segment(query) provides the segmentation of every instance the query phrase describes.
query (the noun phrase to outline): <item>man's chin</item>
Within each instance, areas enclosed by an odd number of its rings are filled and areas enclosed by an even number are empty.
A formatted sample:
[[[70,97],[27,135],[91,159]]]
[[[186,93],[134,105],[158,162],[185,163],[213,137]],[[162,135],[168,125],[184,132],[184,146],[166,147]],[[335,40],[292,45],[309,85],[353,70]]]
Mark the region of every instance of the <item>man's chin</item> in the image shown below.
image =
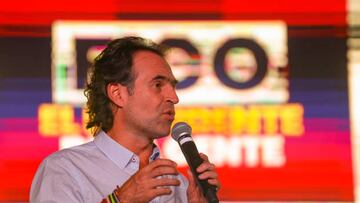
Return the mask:
[[[153,137],[154,140],[159,139],[165,138],[165,137],[169,136],[169,134],[163,135],[164,134],[158,135],[160,134],[156,135]]]
[[[172,121],[165,121],[167,122],[162,122],[157,124],[157,126],[153,126],[157,128],[153,129],[154,130],[152,135],[154,139],[162,138],[167,136],[170,135],[170,131],[172,126]]]
[[[170,125],[167,129],[163,129],[162,131],[157,133],[155,139],[166,137],[169,135],[170,135]]]

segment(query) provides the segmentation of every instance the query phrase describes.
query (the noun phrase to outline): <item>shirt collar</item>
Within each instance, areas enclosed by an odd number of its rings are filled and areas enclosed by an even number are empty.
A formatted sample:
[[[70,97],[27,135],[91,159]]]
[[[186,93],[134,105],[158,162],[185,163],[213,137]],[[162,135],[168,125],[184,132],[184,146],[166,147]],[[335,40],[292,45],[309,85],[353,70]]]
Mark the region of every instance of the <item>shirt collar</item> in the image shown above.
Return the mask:
[[[150,162],[155,160],[159,158],[160,158],[160,151],[158,147],[156,146],[158,145],[153,144],[153,150],[152,154],[149,159]]]
[[[95,145],[110,159],[119,167],[123,169],[124,169],[134,156],[138,157],[137,156],[137,155],[132,152],[118,143],[109,136],[103,131],[101,131],[95,136],[94,141]],[[160,151],[158,147],[154,144],[153,150],[152,154],[149,159],[150,162],[155,160],[159,158],[160,156]]]

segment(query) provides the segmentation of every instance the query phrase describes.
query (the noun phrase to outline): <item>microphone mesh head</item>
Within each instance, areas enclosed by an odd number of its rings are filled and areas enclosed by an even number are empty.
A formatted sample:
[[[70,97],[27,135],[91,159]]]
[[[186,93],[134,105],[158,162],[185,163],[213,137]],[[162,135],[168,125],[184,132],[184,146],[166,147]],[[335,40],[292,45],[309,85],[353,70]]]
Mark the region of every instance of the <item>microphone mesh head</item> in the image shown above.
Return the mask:
[[[175,124],[172,129],[171,134],[172,138],[177,141],[179,141],[179,138],[185,134],[190,135],[191,135],[192,130],[191,128],[187,123],[183,122],[179,122]]]

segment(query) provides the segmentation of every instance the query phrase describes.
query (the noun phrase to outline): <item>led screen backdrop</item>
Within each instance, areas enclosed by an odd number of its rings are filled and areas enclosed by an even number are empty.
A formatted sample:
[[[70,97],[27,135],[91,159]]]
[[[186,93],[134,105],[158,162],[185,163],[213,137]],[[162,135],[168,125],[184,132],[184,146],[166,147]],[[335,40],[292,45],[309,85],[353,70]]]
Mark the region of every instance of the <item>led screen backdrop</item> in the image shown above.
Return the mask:
[[[88,137],[81,125],[86,118],[82,111],[83,100],[80,96],[88,63],[109,39],[123,34],[120,29],[94,29],[89,32],[84,29],[84,37],[74,37],[75,41],[61,45],[65,53],[57,53],[54,21],[59,19],[108,20],[122,19],[122,29],[126,19],[145,20],[153,29],[160,25],[154,19],[191,20],[195,31],[181,36],[181,30],[167,30],[162,26],[157,34],[147,32],[146,36],[175,47],[173,53],[169,56],[173,69],[181,83],[178,88],[182,102],[177,109],[177,119],[187,121],[193,126],[198,147],[209,155],[218,166],[224,186],[219,196],[224,200],[305,200],[322,201],[353,200],[354,185],[358,185],[359,179],[355,176],[359,166],[353,163],[353,172],[351,159],[347,77],[354,78],[348,82],[354,87],[358,77],[355,50],[348,54],[347,45],[356,49],[356,15],[347,23],[347,13],[356,14],[357,3],[353,0],[308,0],[296,1],[276,0],[239,1],[231,0],[210,1],[206,0],[188,1],[176,0],[169,2],[161,0],[151,1],[103,0],[101,4],[95,1],[69,1],[53,2],[41,0],[18,0],[2,2],[0,13],[0,201],[27,201],[30,182],[38,164],[47,155],[61,148],[86,141]],[[183,164],[181,156],[173,157],[179,148],[170,139],[160,140],[164,155],[170,157]],[[241,32],[237,33],[223,25],[201,38],[201,30],[214,29],[214,20],[223,20],[232,27],[241,28]],[[358,121],[356,89],[350,97],[352,102],[351,112],[353,124]],[[356,129],[353,125],[353,146],[358,145]],[[278,38],[269,37],[269,31],[277,33]],[[347,40],[347,28],[352,29]],[[140,21],[141,27],[146,28],[144,21]],[[66,54],[69,49],[74,55]],[[172,21],[174,26],[180,21]],[[353,153],[353,161],[358,161]],[[213,35],[219,38],[208,39]],[[96,24],[92,21],[90,27]]]
[[[334,35],[318,38],[311,35],[311,30],[300,36],[289,35],[292,31],[284,21],[198,21],[193,22],[163,21],[86,21],[59,21],[53,24],[52,38],[0,38],[0,62],[1,66],[0,99],[0,200],[27,201],[32,177],[40,161],[49,154],[62,148],[87,141],[91,138],[83,126],[87,116],[83,112],[84,99],[82,91],[89,62],[99,53],[107,41],[120,36],[133,35],[144,36],[174,48],[167,57],[179,82],[178,89],[180,103],[177,107],[176,121],[186,121],[193,127],[194,137],[200,151],[205,152],[216,165],[223,185],[219,195],[221,200],[275,200],[350,201],[354,200],[348,101],[346,46],[346,38]],[[158,141],[164,156],[176,160],[183,171],[185,164],[176,142],[169,138]]]

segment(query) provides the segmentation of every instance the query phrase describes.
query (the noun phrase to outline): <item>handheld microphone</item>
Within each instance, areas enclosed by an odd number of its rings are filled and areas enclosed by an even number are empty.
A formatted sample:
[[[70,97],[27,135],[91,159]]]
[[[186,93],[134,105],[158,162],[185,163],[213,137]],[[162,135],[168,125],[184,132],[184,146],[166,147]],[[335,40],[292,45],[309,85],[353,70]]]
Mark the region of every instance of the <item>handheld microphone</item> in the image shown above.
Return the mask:
[[[208,201],[210,203],[218,203],[219,201],[216,194],[216,187],[211,185],[205,180],[201,180],[198,178],[199,174],[196,170],[204,161],[200,156],[196,146],[191,136],[192,129],[186,122],[180,122],[175,124],[172,130],[171,134],[172,138],[178,142],[181,149],[189,166],[196,181],[200,189],[204,196]]]

